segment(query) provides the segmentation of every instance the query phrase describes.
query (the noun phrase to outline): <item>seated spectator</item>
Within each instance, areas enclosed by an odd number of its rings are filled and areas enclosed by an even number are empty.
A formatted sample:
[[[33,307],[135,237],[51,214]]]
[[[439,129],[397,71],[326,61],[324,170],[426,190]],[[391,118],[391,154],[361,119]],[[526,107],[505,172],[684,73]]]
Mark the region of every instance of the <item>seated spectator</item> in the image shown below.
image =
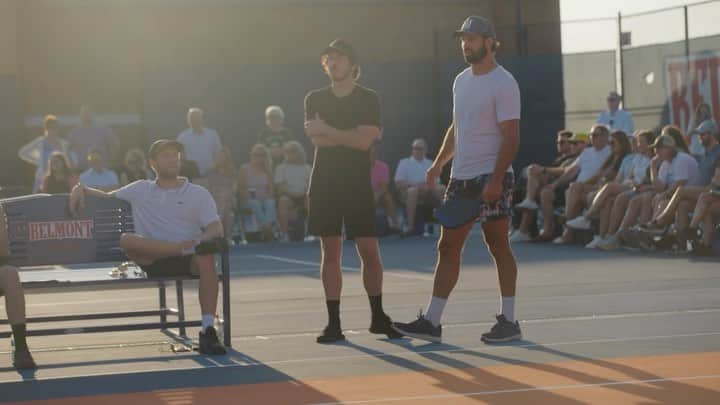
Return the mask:
[[[698,168],[700,175],[700,180],[698,186],[684,185],[676,189],[668,203],[651,222],[649,230],[661,231],[673,222],[678,235],[683,235],[689,224],[689,214],[702,193],[710,190],[716,167],[720,167],[720,146],[718,138],[719,134],[717,124],[712,120],[706,120],[696,130],[700,137],[701,143],[706,150],[699,162]]]
[[[432,166],[432,161],[426,157],[427,149],[426,142],[422,139],[416,139],[412,144],[412,153],[411,157],[400,160],[395,175],[395,185],[399,192],[401,200],[405,207],[406,227],[404,234],[409,235],[414,233],[416,212],[418,206],[424,204],[436,207],[440,205],[444,189],[438,182],[432,186],[427,184],[426,176],[427,170]]]
[[[276,222],[276,212],[271,161],[270,154],[266,147],[257,143],[252,149],[250,162],[246,164],[241,168],[237,187],[240,207],[249,214],[251,219],[262,234],[263,239],[267,241],[274,239],[274,229]],[[250,231],[254,232],[255,228]],[[254,228],[251,224],[250,228]]]
[[[193,107],[188,110],[187,117],[188,128],[179,134],[177,138],[178,142],[182,143],[184,147],[183,158],[196,163],[198,168],[200,177],[204,177],[214,168],[216,164],[215,160],[222,146],[218,133],[213,129],[205,127],[204,116],[204,112],[199,108]]]
[[[25,300],[22,286],[19,276],[18,269],[10,264],[10,258],[11,256],[8,233],[7,220],[1,204],[0,206],[0,297],[5,296],[5,305],[7,316],[12,332],[14,344],[13,363],[14,367],[19,370],[35,369],[36,365],[27,345],[26,338]]]
[[[712,241],[714,232],[719,231],[718,222],[720,222],[720,161],[719,161],[709,189],[700,194],[694,209],[692,218],[683,239],[699,242],[693,248],[693,253],[700,255],[707,255],[714,254],[712,247]],[[702,223],[702,239],[698,241],[698,229]]]
[[[87,159],[90,168],[88,169],[80,175],[79,181],[84,185],[92,188],[96,188],[105,191],[111,191],[117,189],[120,185],[118,176],[114,171],[107,168],[107,162],[101,150],[92,148],[89,152]]]
[[[84,158],[88,156],[91,149],[99,150],[108,161],[112,161],[113,156],[113,152],[117,150],[118,141],[111,128],[100,124],[96,123],[94,119],[94,111],[91,105],[86,104],[80,107],[80,125],[70,131],[67,137],[69,144],[69,151],[67,156],[78,166],[79,171],[85,171],[88,167],[88,162]]]
[[[613,154],[605,162],[602,169],[605,178],[600,181],[602,185],[598,192],[594,194],[586,214],[570,219],[566,224],[568,228],[573,229],[588,230],[592,227],[590,222],[592,218],[599,217],[600,221],[599,231],[586,247],[591,248],[596,248],[598,244],[604,241],[607,235],[612,204],[617,195],[629,189],[632,176],[633,166],[638,156],[630,152],[632,148],[629,137],[623,131],[614,131],[611,135],[610,145],[613,150]],[[645,158],[641,153],[639,161],[640,166],[645,162]],[[645,145],[646,150],[650,148]],[[614,173],[614,178],[610,179]]]
[[[140,149],[134,148],[136,149],[131,149],[125,154],[124,165],[115,172],[119,175],[120,183],[123,186],[139,180],[152,179],[152,173],[148,168],[144,153]]]
[[[558,194],[565,195],[568,203],[572,203],[572,210],[569,214],[576,217],[581,202],[578,197],[598,188],[596,182],[600,179],[602,166],[612,153],[612,149],[608,146],[609,130],[603,125],[594,125],[591,131],[592,147],[586,148],[571,165],[565,168],[560,176],[542,188],[540,197],[543,214],[543,228],[538,238],[539,241],[549,241],[554,239],[555,231],[555,223],[553,214],[555,201],[559,198]],[[569,200],[571,189],[574,201]],[[563,239],[556,239],[562,242]],[[570,184],[574,179],[574,183]]]
[[[274,180],[276,192],[278,197],[278,217],[280,232],[280,238],[284,241],[289,241],[288,231],[289,221],[297,219],[298,210],[307,210],[307,196],[312,168],[306,162],[306,155],[305,150],[299,142],[295,141],[290,141],[285,143],[283,148],[285,156],[283,163],[279,164],[275,170]]]
[[[697,106],[689,122],[686,133],[687,135],[686,143],[688,144],[689,152],[692,156],[699,160],[705,155],[706,150],[702,144],[700,136],[697,132],[699,125],[705,121],[713,119],[711,108],[707,103],[701,101]]]
[[[292,140],[292,133],[284,126],[285,120],[285,114],[281,107],[277,106],[269,106],[265,111],[265,118],[266,126],[259,131],[258,136],[257,143],[261,144],[268,148],[272,158],[273,168],[275,168],[284,160],[284,144]]]
[[[156,175],[156,181],[139,180],[111,193],[81,185],[75,187],[70,196],[70,207],[73,214],[82,206],[86,195],[98,197],[115,197],[128,202],[132,206],[135,234],[122,234],[120,245],[130,260],[134,261],[151,277],[166,277],[199,274],[199,298],[202,316],[202,323],[199,335],[199,352],[206,354],[225,354],[226,350],[218,339],[216,331],[213,327],[216,311],[218,292],[218,280],[216,272],[214,254],[226,249],[223,238],[223,230],[215,204],[209,192],[203,187],[189,183],[186,179],[179,177],[181,143],[169,140],[158,140],[151,145],[149,152],[150,163]]]
[[[78,178],[74,173],[68,162],[66,157],[63,153],[56,151],[51,154],[49,159],[48,170],[42,181],[41,192],[49,194],[56,194],[69,193],[78,182]]]
[[[216,160],[216,166],[206,178],[207,188],[210,193],[215,200],[219,215],[225,231],[225,237],[229,242],[232,238],[234,218],[234,208],[233,203],[238,175],[234,161],[232,157],[232,153],[228,147],[222,147]]]
[[[562,174],[564,168],[571,164],[577,156],[572,154],[573,148],[570,142],[573,135],[571,131],[563,130],[557,133],[556,145],[558,154],[557,158],[552,162],[550,166],[543,166],[536,164],[529,165],[525,171],[526,183],[526,192],[525,199],[515,207],[522,210],[522,219],[519,229],[512,234],[510,238],[510,242],[525,242],[531,240],[529,233],[531,224],[535,221],[536,213],[538,208],[537,201],[540,189],[550,181]]]
[[[69,151],[69,143],[60,137],[59,130],[59,120],[53,115],[47,115],[44,119],[44,135],[36,138],[34,140],[20,148],[18,155],[20,159],[37,167],[32,190],[33,193],[40,191],[43,179],[49,170],[47,166],[50,157],[53,152],[60,152],[67,156]]]
[[[377,159],[377,152],[376,145],[370,148],[371,172],[371,182],[374,196],[375,206],[382,206],[385,216],[390,218],[390,229],[392,233],[396,233],[400,232],[400,225],[394,201],[391,193],[389,189],[390,175],[389,166],[384,162]]]

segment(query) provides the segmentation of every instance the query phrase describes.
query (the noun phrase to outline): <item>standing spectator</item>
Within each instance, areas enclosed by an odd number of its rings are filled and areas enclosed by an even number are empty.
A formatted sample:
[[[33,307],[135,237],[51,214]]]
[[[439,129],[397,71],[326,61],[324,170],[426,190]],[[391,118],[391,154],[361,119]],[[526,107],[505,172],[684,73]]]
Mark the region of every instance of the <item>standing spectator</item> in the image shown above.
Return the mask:
[[[78,178],[74,173],[65,155],[62,152],[56,151],[50,155],[48,163],[48,170],[42,181],[41,193],[56,194],[69,193],[78,182]]]
[[[59,151],[67,156],[69,149],[69,143],[59,136],[59,120],[53,115],[47,115],[44,119],[44,136],[40,136],[19,149],[18,156],[23,160],[38,167],[37,168],[32,189],[33,193],[40,191],[42,181],[48,170],[47,166],[50,157],[54,152]]]
[[[128,151],[125,156],[124,165],[115,172],[119,174],[119,177],[121,186],[124,186],[139,180],[151,179],[153,177],[151,172],[148,168],[144,153],[139,149],[135,148]]]
[[[199,108],[193,107],[188,110],[187,117],[187,122],[189,127],[178,135],[177,139],[184,147],[184,151],[183,158],[196,163],[201,177],[206,176],[216,165],[216,158],[222,146],[218,133],[213,129],[204,127],[204,112]]]
[[[307,210],[307,193],[312,169],[306,162],[306,154],[302,145],[296,141],[288,141],[283,147],[285,156],[284,162],[277,166],[275,170],[274,181],[278,198],[278,219],[280,230],[280,236],[283,241],[289,240],[288,233],[288,224],[292,217],[297,217],[297,213],[298,209]]]
[[[395,176],[395,184],[400,194],[401,201],[405,206],[407,227],[404,231],[405,235],[414,233],[414,222],[418,205],[423,204],[430,204],[434,207],[439,206],[442,201],[443,188],[439,183],[439,179],[434,185],[428,185],[426,179],[427,170],[432,166],[432,161],[426,157],[427,149],[426,142],[422,139],[415,139],[412,144],[412,155],[401,160],[398,165]]]
[[[115,190],[120,186],[119,178],[115,172],[107,168],[107,162],[101,150],[93,148],[90,148],[87,158],[89,168],[81,174],[79,180],[82,185],[107,192]]]
[[[112,160],[112,154],[116,149],[118,142],[111,128],[106,126],[101,125],[94,123],[94,112],[92,106],[87,104],[80,107],[80,125],[72,130],[68,135],[69,144],[71,153],[69,156],[71,160],[77,160],[78,169],[82,171],[88,169],[88,163],[85,159],[89,154],[90,149],[99,150],[101,154],[109,160]]]
[[[707,103],[703,102],[697,106],[691,119],[687,131],[688,137],[687,142],[689,146],[689,153],[698,160],[706,155],[706,149],[702,144],[699,133],[697,132],[697,128],[704,122],[713,119],[710,106]]]
[[[277,106],[269,106],[265,111],[265,120],[266,126],[259,131],[257,143],[261,144],[268,148],[272,158],[273,168],[275,168],[283,161],[284,155],[283,145],[292,140],[292,133],[284,126],[285,118],[285,114],[281,107]]]
[[[608,110],[601,113],[596,123],[607,126],[611,131],[620,130],[628,134],[632,134],[634,130],[634,125],[632,117],[630,113],[619,107],[623,97],[615,91],[611,91],[608,96],[606,101],[607,101]]]
[[[270,154],[266,147],[260,144],[256,144],[252,149],[250,162],[246,164],[241,168],[237,187],[240,203],[244,210],[249,211],[251,216],[258,226],[263,235],[264,240],[273,240],[273,229],[276,222],[276,212],[274,194],[273,180]]]
[[[391,222],[390,226],[391,232],[396,233],[400,231],[400,226],[394,201],[392,194],[389,189],[390,175],[389,166],[384,162],[377,159],[377,150],[375,145],[370,150],[371,176],[371,182],[376,206],[382,206],[386,217],[390,217]]]
[[[207,177],[207,181],[208,189],[216,203],[218,214],[221,220],[225,234],[225,238],[229,241],[232,237],[234,218],[234,211],[233,202],[238,173],[229,148],[223,147],[220,151],[216,160],[216,166]]]

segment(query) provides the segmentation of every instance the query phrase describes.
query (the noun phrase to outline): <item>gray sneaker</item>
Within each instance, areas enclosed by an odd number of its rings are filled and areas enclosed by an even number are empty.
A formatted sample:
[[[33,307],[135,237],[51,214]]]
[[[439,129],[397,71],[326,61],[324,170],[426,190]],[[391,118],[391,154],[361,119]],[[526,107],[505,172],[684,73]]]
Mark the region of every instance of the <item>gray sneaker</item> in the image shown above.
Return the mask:
[[[427,320],[421,312],[415,321],[408,323],[393,322],[392,328],[399,333],[406,336],[428,341],[437,343],[441,343],[442,325],[434,326],[431,321]]]
[[[522,339],[522,335],[518,321],[512,322],[508,321],[504,315],[496,315],[497,323],[492,327],[491,331],[482,335],[481,340],[486,343],[503,343]]]

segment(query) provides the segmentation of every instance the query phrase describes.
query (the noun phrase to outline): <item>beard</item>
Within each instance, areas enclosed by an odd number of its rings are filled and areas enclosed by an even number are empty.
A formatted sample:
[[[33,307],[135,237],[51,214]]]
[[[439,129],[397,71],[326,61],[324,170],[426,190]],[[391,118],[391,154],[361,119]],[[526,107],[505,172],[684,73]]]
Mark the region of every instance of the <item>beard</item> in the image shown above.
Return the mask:
[[[171,168],[157,169],[157,177],[166,180],[177,178],[180,172],[179,167],[175,167]]]
[[[472,52],[472,53],[464,55],[464,58],[467,64],[475,64],[480,62],[486,57],[488,53],[487,49],[484,47],[480,49],[480,50]]]
[[[346,80],[352,74],[352,70],[344,72],[342,71],[331,72],[330,75],[333,82],[341,82]]]

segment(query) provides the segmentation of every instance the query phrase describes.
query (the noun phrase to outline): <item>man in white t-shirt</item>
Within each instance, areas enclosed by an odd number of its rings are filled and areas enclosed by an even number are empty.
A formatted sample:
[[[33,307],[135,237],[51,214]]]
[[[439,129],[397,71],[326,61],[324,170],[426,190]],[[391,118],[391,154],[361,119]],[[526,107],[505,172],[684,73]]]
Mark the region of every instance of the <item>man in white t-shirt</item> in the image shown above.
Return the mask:
[[[621,130],[629,136],[634,133],[634,125],[632,116],[628,111],[619,108],[623,97],[615,91],[611,91],[608,96],[606,101],[607,101],[608,110],[601,113],[597,121],[597,124],[606,125],[612,132],[616,130]]]
[[[399,332],[409,336],[436,342],[441,340],[441,317],[446,302],[458,279],[462,252],[466,239],[476,220],[481,222],[485,241],[497,267],[502,305],[495,326],[480,338],[487,343],[508,342],[522,337],[519,325],[515,319],[514,302],[517,274],[517,267],[508,239],[509,223],[512,207],[513,170],[511,166],[520,142],[519,132],[521,103],[519,87],[512,74],[496,63],[495,52],[499,44],[492,23],[484,17],[472,16],[466,19],[456,36],[460,38],[465,59],[471,66],[456,77],[453,89],[454,97],[453,122],[446,134],[441,150],[427,173],[427,184],[435,184],[445,164],[453,159],[451,178],[443,206],[436,211],[436,215],[443,226],[438,248],[439,257],[436,266],[433,293],[425,314],[421,314],[416,321],[409,323],[395,323],[394,328]]]
[[[201,109],[193,107],[189,109],[187,116],[188,128],[179,134],[176,140],[184,145],[184,158],[197,164],[200,176],[204,178],[215,166],[217,156],[222,147],[218,133],[213,129],[204,127],[204,113]]]
[[[667,134],[662,134],[657,138],[652,146],[656,149],[657,159],[653,159],[651,163],[651,179],[654,190],[656,193],[652,200],[653,216],[663,209],[677,189],[683,186],[695,187],[701,185],[701,177],[697,160],[690,155],[677,149],[677,145],[673,137]]]
[[[412,144],[412,155],[407,158],[401,159],[398,164],[394,179],[396,188],[405,207],[406,215],[406,228],[403,233],[408,236],[414,234],[416,211],[419,204],[429,204],[434,208],[438,206],[441,202],[444,189],[439,183],[428,186],[426,179],[426,175],[433,162],[426,157],[427,151],[427,143],[422,139],[415,139]]]
[[[281,235],[281,240],[285,241],[289,241],[288,231],[289,221],[297,218],[298,210],[307,210],[307,196],[312,169],[306,162],[306,154],[302,145],[296,141],[288,141],[282,147],[284,154],[284,161],[278,165],[275,170],[274,177],[275,188],[278,195],[278,219]]]
[[[151,145],[149,152],[149,162],[156,174],[156,181],[139,180],[111,193],[87,187],[81,184],[73,189],[70,196],[70,206],[74,213],[83,203],[85,195],[119,198],[131,203],[135,233],[122,235],[120,245],[130,260],[134,261],[151,277],[165,277],[192,274],[200,274],[199,295],[202,317],[199,351],[206,354],[225,354],[225,349],[219,341],[213,325],[217,306],[218,286],[214,254],[227,249],[222,227],[213,198],[205,188],[191,183],[186,178],[178,177],[182,144],[171,140],[158,140]]]
[[[543,228],[539,237],[538,241],[549,241],[554,239],[554,219],[553,215],[554,205],[559,193],[563,195],[569,193],[571,189],[576,193],[584,194],[598,188],[594,181],[603,164],[613,151],[609,146],[609,129],[603,125],[595,125],[591,130],[591,137],[592,147],[586,147],[574,163],[567,167],[561,176],[543,188],[540,199],[544,217]],[[567,218],[575,218],[578,214],[579,207],[573,207]],[[569,211],[572,207],[567,207]]]
[[[120,182],[117,173],[113,170],[107,168],[107,162],[103,153],[100,149],[92,148],[88,152],[87,160],[89,168],[79,176],[79,182],[87,186],[105,191],[111,191],[116,189],[120,186]]]

